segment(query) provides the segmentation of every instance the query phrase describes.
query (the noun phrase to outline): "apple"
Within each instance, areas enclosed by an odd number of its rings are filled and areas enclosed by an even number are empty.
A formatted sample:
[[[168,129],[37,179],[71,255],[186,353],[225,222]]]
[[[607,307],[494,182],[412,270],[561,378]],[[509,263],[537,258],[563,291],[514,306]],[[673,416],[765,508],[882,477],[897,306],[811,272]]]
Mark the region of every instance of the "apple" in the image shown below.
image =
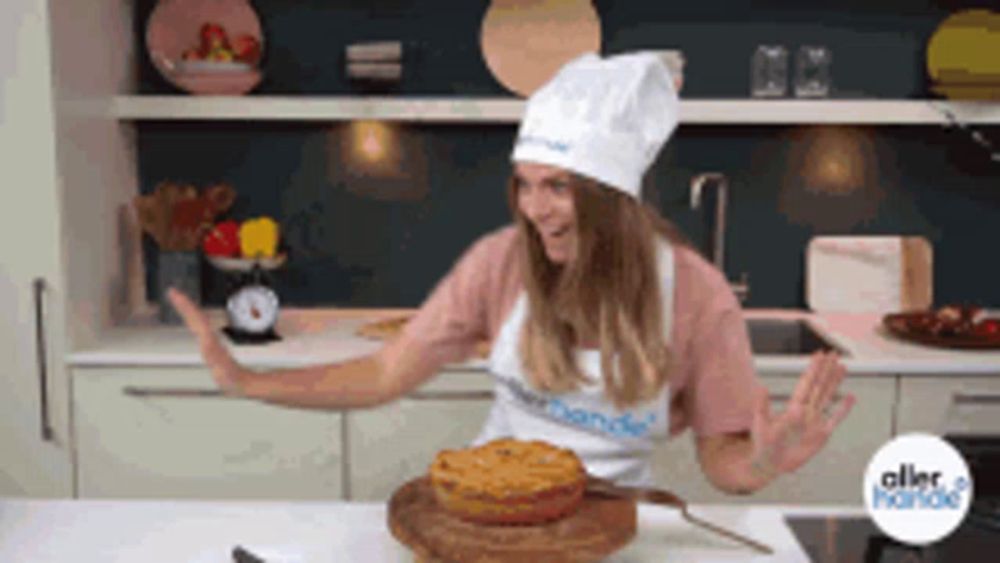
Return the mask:
[[[243,34],[236,37],[232,42],[232,49],[235,60],[250,64],[256,64],[260,58],[261,52],[260,42],[254,37],[248,34]]]

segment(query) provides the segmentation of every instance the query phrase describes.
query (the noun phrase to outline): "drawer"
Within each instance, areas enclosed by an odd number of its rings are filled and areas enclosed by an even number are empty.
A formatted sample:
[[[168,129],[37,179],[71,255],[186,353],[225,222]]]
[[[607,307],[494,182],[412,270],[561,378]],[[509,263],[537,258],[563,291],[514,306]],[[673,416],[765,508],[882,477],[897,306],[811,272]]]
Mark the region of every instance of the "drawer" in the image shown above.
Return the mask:
[[[109,497],[263,499],[339,499],[342,492],[341,413],[284,408],[244,399],[219,396],[208,372],[202,369],[95,368],[74,370],[74,409],[79,495],[85,498]]]

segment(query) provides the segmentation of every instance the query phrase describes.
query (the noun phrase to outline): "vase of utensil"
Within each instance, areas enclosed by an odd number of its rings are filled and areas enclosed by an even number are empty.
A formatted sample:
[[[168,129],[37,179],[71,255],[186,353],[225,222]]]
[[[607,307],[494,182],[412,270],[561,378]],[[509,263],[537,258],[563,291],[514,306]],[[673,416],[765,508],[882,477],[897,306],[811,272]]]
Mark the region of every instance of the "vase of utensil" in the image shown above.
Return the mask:
[[[167,291],[171,286],[182,292],[196,304],[201,303],[201,264],[198,252],[194,251],[160,251],[158,257],[158,270],[157,274],[160,314],[160,321],[166,324],[181,324],[183,320],[172,305],[167,297]]]

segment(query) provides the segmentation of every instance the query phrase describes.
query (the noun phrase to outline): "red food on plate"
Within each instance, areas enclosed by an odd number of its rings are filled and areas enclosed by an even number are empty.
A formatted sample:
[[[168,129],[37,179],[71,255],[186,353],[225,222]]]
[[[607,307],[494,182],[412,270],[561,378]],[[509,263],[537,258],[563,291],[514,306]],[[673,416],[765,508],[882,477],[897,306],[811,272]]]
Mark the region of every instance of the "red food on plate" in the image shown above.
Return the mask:
[[[929,345],[952,348],[1000,349],[1000,318],[992,317],[981,318],[982,307],[971,305],[946,305],[937,309],[903,312],[885,315],[882,321],[884,326],[889,332],[902,339]]]
[[[1000,338],[1000,319],[984,319],[973,326],[972,331],[975,336]]]

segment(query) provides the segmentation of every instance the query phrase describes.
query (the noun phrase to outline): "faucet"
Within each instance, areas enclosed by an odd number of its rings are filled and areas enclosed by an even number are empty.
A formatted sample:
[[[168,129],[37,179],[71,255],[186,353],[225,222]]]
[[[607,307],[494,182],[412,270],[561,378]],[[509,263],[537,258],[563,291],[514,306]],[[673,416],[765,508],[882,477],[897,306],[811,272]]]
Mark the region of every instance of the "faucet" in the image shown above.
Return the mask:
[[[711,182],[716,188],[716,195],[712,234],[709,239],[709,254],[715,267],[725,275],[725,250],[726,216],[729,186],[724,174],[716,172],[709,172],[696,175],[691,179],[690,194],[690,204],[692,209],[698,209],[702,204],[702,196],[705,184]],[[740,281],[730,285],[741,304],[749,297],[749,286],[748,275],[745,271],[740,277]]]

